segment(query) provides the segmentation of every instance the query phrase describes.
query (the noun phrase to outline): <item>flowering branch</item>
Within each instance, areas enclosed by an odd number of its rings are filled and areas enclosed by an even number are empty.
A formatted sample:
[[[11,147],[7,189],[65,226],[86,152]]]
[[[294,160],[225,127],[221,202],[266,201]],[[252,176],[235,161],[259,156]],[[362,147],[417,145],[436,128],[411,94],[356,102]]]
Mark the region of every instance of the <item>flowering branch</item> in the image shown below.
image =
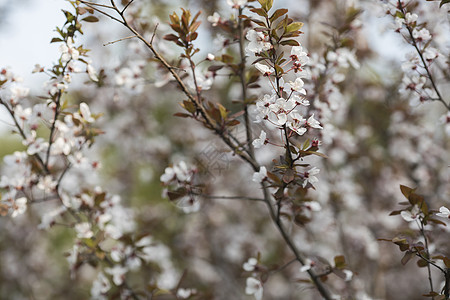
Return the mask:
[[[416,51],[420,58],[424,68],[426,71],[428,79],[429,78],[434,90],[437,94],[437,98],[435,99],[431,98],[432,100],[436,100],[440,101],[450,112],[450,104],[446,103],[443,98],[434,80],[431,72],[421,50],[419,49],[417,41],[413,33],[413,29],[412,28],[408,22],[406,22],[406,27],[408,31],[412,44],[416,50]],[[406,15],[406,11],[402,1],[398,0],[398,7],[401,12],[404,16]]]

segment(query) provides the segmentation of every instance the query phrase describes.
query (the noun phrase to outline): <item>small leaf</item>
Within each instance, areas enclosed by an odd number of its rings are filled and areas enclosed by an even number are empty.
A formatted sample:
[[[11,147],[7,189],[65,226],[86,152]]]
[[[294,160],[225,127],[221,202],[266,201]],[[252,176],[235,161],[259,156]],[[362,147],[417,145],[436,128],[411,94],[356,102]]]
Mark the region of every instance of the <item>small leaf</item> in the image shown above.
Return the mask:
[[[94,23],[94,22],[98,22],[100,20],[97,17],[93,16],[88,16],[84,18],[83,17],[82,21]]]
[[[421,296],[428,297],[434,297],[439,296],[439,294],[433,291],[429,292],[428,294],[424,294]]]
[[[406,265],[410,259],[414,257],[414,253],[410,252],[412,251],[407,251],[401,260],[401,263],[404,265]]]
[[[445,266],[448,268],[450,268],[450,259],[448,257],[444,257],[443,261],[444,261]]]
[[[263,8],[253,8],[249,10],[257,14],[262,17],[268,17],[267,13],[266,12]]]
[[[164,36],[163,39],[170,41],[176,41],[180,38],[179,37],[173,34],[168,34]]]
[[[288,169],[284,174],[282,180],[287,184],[293,181],[294,180],[294,176],[295,174],[294,170],[290,169]]]
[[[221,61],[224,63],[228,64],[233,62],[234,58],[233,56],[225,54],[224,53],[221,57]]]
[[[192,23],[190,27],[189,26],[189,31],[191,32],[195,32],[197,30],[201,23],[202,22],[199,21]]]
[[[226,108],[222,105],[219,102],[217,105],[219,109],[220,114],[222,119],[226,119],[228,114],[228,112]]]
[[[288,9],[283,8],[279,8],[281,9],[277,9],[270,17],[271,18],[269,18],[271,22],[272,22],[282,16],[288,12]]]
[[[444,222],[443,221],[431,218],[429,218],[428,221],[433,223],[445,226],[446,226],[448,225]]]
[[[294,22],[292,23],[288,25],[287,24],[286,31],[287,33],[294,32],[300,30],[302,28],[303,24],[302,22]]]
[[[88,12],[86,8],[84,7],[77,7],[77,11],[79,15],[82,15]]]
[[[404,210],[395,210],[397,211],[393,211],[388,215],[391,216],[398,215]]]
[[[215,72],[223,68],[223,65],[213,65],[209,67],[208,66],[208,71]]]
[[[335,256],[334,259],[335,267],[339,269],[341,269],[346,267],[345,257],[342,255],[338,256]]]
[[[60,38],[55,38],[57,37],[53,38],[52,39],[50,43],[61,42],[62,42],[64,41]]]
[[[417,261],[417,265],[422,268],[425,267],[429,266],[428,265],[428,262],[422,259],[421,259]]]
[[[403,195],[408,199],[411,193],[414,192],[414,189],[411,188],[403,185],[400,185],[400,188]]]
[[[190,101],[185,100],[181,103],[180,104],[184,109],[193,114],[196,110],[195,104],[194,103]]]
[[[290,39],[291,40],[285,40],[280,42],[281,45],[298,46],[300,45],[298,41]]]
[[[226,126],[235,126],[240,124],[240,121],[236,120],[230,120],[232,121],[228,121],[226,124]]]
[[[190,115],[185,113],[181,113],[180,112],[173,114],[173,115],[177,117],[188,118],[193,116]]]

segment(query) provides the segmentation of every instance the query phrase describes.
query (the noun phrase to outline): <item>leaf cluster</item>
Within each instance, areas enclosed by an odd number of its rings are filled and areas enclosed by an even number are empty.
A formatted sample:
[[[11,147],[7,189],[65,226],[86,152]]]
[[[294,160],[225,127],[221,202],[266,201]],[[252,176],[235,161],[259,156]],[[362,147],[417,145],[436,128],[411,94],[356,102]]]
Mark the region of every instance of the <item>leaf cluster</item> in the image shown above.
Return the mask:
[[[192,42],[197,39],[198,35],[197,30],[202,22],[197,20],[202,11],[197,12],[193,18],[190,10],[186,10],[182,8],[182,13],[180,17],[174,11],[170,16],[170,22],[169,24],[176,34],[168,34],[164,36],[164,39],[173,42],[179,46],[185,48],[185,57],[189,58],[193,55],[199,51],[199,49],[194,47]]]

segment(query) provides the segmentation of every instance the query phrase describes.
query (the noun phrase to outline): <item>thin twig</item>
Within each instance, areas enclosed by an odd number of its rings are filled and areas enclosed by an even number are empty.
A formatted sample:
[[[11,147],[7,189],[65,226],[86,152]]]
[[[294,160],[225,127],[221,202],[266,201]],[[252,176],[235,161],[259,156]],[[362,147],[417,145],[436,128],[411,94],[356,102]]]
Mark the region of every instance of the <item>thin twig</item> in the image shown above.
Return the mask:
[[[127,8],[132,4],[134,0],[130,0],[125,6],[122,10],[121,13],[121,15],[123,15]]]
[[[421,254],[419,249],[415,248],[413,248],[417,251],[415,252],[416,256],[417,256],[424,260],[429,264],[432,265],[438,269],[442,272],[445,273],[445,270],[441,267],[438,265],[433,261],[426,257]]]
[[[132,36],[125,37],[111,42],[110,42],[103,44],[103,46],[107,46],[115,43],[129,39],[137,37],[134,35]]]
[[[100,9],[99,9],[88,2],[83,0],[78,0],[82,3],[96,11],[112,19],[113,20],[117,21],[118,23],[125,24],[121,20],[105,12]],[[114,9],[113,7],[109,7],[107,8]]]
[[[285,269],[290,265],[295,262],[297,262],[297,259],[295,258],[291,260],[285,264],[278,268],[270,272],[270,274],[274,274],[280,272]]]
[[[424,239],[425,249],[427,258],[431,257],[430,256],[428,244],[428,240],[424,230],[424,227],[423,222],[419,221],[417,221],[421,223],[419,225],[420,231]],[[431,292],[435,291],[434,290],[433,286],[433,282],[431,274],[431,269],[430,264],[427,264],[428,278],[430,286]],[[434,300],[434,296],[432,296],[431,299]]]
[[[102,7],[110,9],[114,9],[114,7],[103,4],[96,3],[88,1],[85,1],[81,0],[80,2],[86,5],[89,5]]]

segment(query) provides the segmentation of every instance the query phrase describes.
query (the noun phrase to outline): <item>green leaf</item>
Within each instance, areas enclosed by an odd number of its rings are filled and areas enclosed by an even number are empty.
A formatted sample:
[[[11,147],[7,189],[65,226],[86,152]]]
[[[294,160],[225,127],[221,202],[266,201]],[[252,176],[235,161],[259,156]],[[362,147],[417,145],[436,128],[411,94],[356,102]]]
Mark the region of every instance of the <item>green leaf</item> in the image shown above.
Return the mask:
[[[428,262],[422,259],[421,259],[417,261],[417,265],[422,268],[425,267],[429,266],[428,265]]]
[[[97,17],[93,16],[89,16],[84,18],[83,17],[82,21],[94,23],[94,22],[98,22],[100,20]]]
[[[345,257],[342,255],[338,256],[335,256],[334,259],[335,267],[339,269],[341,269],[346,267]]]
[[[179,113],[172,114],[177,117],[187,118],[192,117],[190,114],[183,113],[177,112]]]
[[[281,41],[280,44],[283,45],[295,46],[299,46],[300,45],[299,42],[298,42],[295,40],[290,39],[290,40]]]
[[[448,257],[444,257],[443,259],[444,263],[447,268],[450,268],[450,259]]]
[[[267,13],[266,12],[263,8],[253,8],[249,10],[257,14],[262,17],[268,17]]]
[[[281,77],[284,73],[284,71],[282,67],[278,65],[275,65],[275,68],[277,72],[278,77],[281,78]]]
[[[80,15],[82,15],[88,12],[88,10],[84,7],[77,7],[77,13]]]
[[[409,251],[407,251],[403,257],[402,256],[401,263],[404,265],[406,265],[410,259],[414,257],[414,253],[413,253]]]
[[[55,38],[57,37],[53,38],[52,39],[50,43],[61,42],[62,42],[64,41],[60,38]]]
[[[432,291],[427,294],[422,295],[425,297],[432,297],[439,296],[439,294],[433,291]]]
[[[288,12],[288,9],[283,8],[279,8],[281,9],[277,9],[270,17],[269,20],[272,22],[282,16]]]
[[[302,22],[294,22],[292,23],[288,25],[287,24],[286,31],[287,33],[294,32],[300,30],[302,28],[303,24]]]
[[[168,34],[164,36],[163,39],[170,41],[178,41],[178,36],[177,36],[173,34]]]
[[[261,5],[263,9],[267,12],[272,8],[273,4],[273,0],[258,0],[258,1]],[[252,1],[256,1],[254,0],[251,0],[248,2]]]
[[[234,58],[233,56],[227,54],[223,54],[221,57],[221,61],[224,63],[228,64],[233,62]]]
[[[265,27],[266,25],[263,21],[256,19],[252,18],[251,21],[259,25],[260,26]]]
[[[184,109],[193,114],[196,110],[195,104],[194,103],[190,101],[185,100],[181,103],[180,104]]]
[[[408,199],[411,193],[414,192],[415,189],[413,189],[409,187],[402,185],[400,185],[400,188],[403,195]]]
[[[200,21],[196,21],[198,22],[193,22],[189,28],[190,33],[191,32],[195,32],[197,30],[201,23]]]
[[[227,110],[222,104],[218,103],[217,105],[219,109],[220,114],[222,119],[226,119],[228,114],[228,111]]]

